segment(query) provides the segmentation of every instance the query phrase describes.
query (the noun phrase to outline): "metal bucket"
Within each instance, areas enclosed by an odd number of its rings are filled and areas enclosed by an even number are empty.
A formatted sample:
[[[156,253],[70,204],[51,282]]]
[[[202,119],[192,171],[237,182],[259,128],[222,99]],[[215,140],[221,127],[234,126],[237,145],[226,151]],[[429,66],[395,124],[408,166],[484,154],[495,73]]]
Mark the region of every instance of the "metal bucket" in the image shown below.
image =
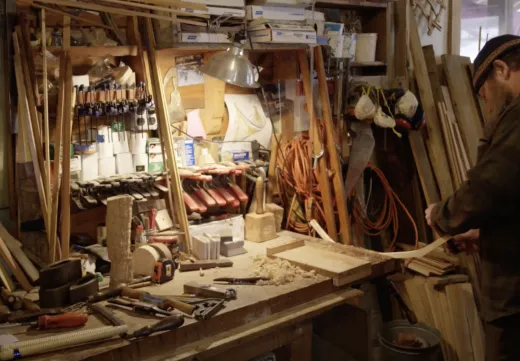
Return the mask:
[[[441,336],[439,331],[424,324],[420,323],[411,326],[407,320],[398,320],[385,324],[378,336],[381,347],[383,361],[438,361],[442,360],[441,343]],[[398,345],[399,334],[413,334],[417,340],[422,345],[419,347],[410,347]]]

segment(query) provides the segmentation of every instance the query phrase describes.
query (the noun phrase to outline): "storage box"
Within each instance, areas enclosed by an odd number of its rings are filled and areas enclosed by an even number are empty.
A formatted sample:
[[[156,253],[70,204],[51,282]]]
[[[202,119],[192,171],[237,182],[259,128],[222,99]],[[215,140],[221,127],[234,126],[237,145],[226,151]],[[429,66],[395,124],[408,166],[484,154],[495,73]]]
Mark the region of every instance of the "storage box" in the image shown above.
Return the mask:
[[[207,6],[208,11],[188,8],[181,8],[181,10],[189,13],[198,14],[206,14],[215,16],[232,15],[233,18],[244,18],[246,15],[246,11],[243,9],[224,7],[219,7]]]
[[[179,42],[190,43],[231,43],[231,40],[229,39],[227,34],[219,33],[200,33],[186,32],[178,33],[178,38]]]
[[[314,11],[314,15],[312,10],[305,10],[305,18],[308,20],[313,21],[311,20],[325,22],[325,13],[323,12],[318,11]],[[314,20],[313,18],[314,16]]]
[[[305,9],[301,8],[281,7],[277,7],[257,6],[251,5],[246,7],[247,20],[263,19],[270,20],[299,21],[305,20]]]
[[[181,1],[208,5],[220,6],[224,7],[228,6],[233,7],[244,7],[245,5],[245,0],[183,0]]]
[[[255,23],[253,27],[248,28],[248,33],[252,41],[252,42],[263,43],[291,43],[316,44],[316,33],[313,27],[305,24],[285,23],[273,23],[264,20],[263,24]]]
[[[148,171],[151,172],[162,172],[164,169],[164,162],[162,154],[149,154],[148,167]]]
[[[300,7],[305,8],[311,6],[313,2],[313,0],[249,0],[247,1],[248,5],[254,5],[273,6],[277,6],[281,7],[285,6],[292,7]]]

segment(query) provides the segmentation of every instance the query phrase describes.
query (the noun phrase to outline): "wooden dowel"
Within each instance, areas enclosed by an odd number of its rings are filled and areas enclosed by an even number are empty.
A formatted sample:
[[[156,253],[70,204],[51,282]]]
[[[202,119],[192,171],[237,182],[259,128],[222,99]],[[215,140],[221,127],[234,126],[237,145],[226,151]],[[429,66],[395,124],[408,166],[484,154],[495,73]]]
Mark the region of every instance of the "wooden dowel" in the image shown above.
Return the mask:
[[[146,19],[146,32],[148,41],[152,80],[155,98],[162,138],[164,139],[167,156],[167,162],[171,184],[171,190],[176,211],[175,215],[180,226],[180,230],[184,233],[184,239],[185,251],[189,254],[191,248],[190,244],[191,240],[187,217],[186,209],[182,200],[183,199],[179,173],[174,150],[169,115],[166,108],[166,104],[164,89],[162,82],[162,76],[157,57],[156,47],[151,19]]]
[[[47,47],[46,40],[47,42],[46,31],[46,13],[44,9],[41,10],[41,42],[43,57],[43,100],[44,112],[43,116],[44,120],[45,148],[45,165],[47,180],[45,184],[46,188],[46,194],[48,207],[47,208],[47,220],[52,219],[50,214],[52,207],[50,206],[51,200],[51,192],[50,153],[50,136],[49,132],[48,87],[48,79],[47,60],[46,51]],[[49,230],[47,229],[48,244],[51,244]]]
[[[129,10],[101,5],[92,3],[86,3],[67,0],[46,0],[40,1],[46,4],[50,4],[71,7],[101,12],[105,12],[115,14],[130,16],[137,16],[166,21],[177,23],[182,23],[200,26],[206,26],[207,24],[203,22],[194,21],[181,19],[171,19],[170,17],[157,15],[149,13]],[[28,4],[32,4],[32,0],[27,1],[23,0],[19,3]]]
[[[334,213],[333,201],[327,167],[326,156],[321,156],[318,161],[318,167],[317,171],[318,177],[318,182],[321,192],[327,230],[327,232],[334,241],[338,241],[338,237]],[[312,103],[313,96],[310,78],[310,73],[307,54],[305,50],[299,50],[298,55],[304,88],[305,97],[308,105]],[[316,156],[324,149],[319,136],[316,113],[313,107],[310,107],[308,111],[311,119],[311,128],[310,130],[312,142],[312,151]]]
[[[319,46],[315,48],[315,66],[318,76],[318,83],[323,115],[323,121],[325,126],[326,140],[326,145],[330,161],[331,167],[334,173],[332,179],[339,219],[340,226],[341,242],[348,245],[352,244],[351,223],[347,208],[347,196],[345,193],[341,165],[335,141],[336,137],[334,133],[334,127],[332,119],[331,109],[324,63],[322,52],[322,48]]]
[[[209,19],[211,15],[207,14],[197,14],[183,11],[169,8],[170,7],[164,7],[139,3],[126,1],[116,0],[102,0],[102,2],[113,4],[128,6],[140,8],[144,9],[165,12],[169,12],[173,14],[184,16],[197,17]]]

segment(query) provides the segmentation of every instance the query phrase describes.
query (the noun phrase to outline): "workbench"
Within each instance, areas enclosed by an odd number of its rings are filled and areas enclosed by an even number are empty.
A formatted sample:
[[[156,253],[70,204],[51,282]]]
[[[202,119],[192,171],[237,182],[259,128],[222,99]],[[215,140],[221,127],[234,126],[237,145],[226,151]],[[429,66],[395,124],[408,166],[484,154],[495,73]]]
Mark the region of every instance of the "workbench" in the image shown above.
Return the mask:
[[[177,330],[155,334],[143,339],[130,341],[118,338],[30,358],[26,360],[50,360],[54,361],[93,360],[99,361],[158,360],[181,361],[202,360],[241,360],[246,361],[276,349],[286,346],[292,360],[302,361],[311,360],[312,330],[312,319],[329,310],[346,303],[355,304],[363,292],[348,285],[340,288],[334,287],[331,279],[317,274],[315,278],[302,278],[281,286],[231,285],[237,292],[237,299],[227,303],[226,307],[207,321],[197,321],[187,318],[183,326]],[[253,258],[257,255],[265,255],[265,247],[273,240],[261,244],[246,242],[247,254],[233,257],[234,267],[205,270],[202,277],[199,271],[176,273],[173,281],[159,286],[149,287],[142,289],[156,295],[178,295],[183,293],[183,285],[191,280],[203,284],[210,284],[215,277],[251,277],[254,266]],[[364,249],[327,243],[351,255],[370,260],[372,264],[372,279],[395,271],[395,261]],[[129,327],[129,332],[158,321],[157,317],[138,315],[119,308],[112,309]],[[17,329],[4,329],[2,333],[13,333],[21,340],[33,339],[61,331],[45,331],[31,330],[25,333],[25,326]],[[106,326],[97,316],[90,315],[86,328]],[[310,238],[284,230],[279,236],[286,239]]]

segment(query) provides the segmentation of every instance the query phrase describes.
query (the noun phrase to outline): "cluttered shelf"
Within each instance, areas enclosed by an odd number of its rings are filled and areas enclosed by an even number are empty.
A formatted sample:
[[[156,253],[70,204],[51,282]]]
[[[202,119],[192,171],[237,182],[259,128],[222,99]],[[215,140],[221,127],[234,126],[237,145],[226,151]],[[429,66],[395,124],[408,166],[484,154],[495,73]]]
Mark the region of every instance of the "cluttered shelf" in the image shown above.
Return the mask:
[[[316,2],[316,7],[331,7],[340,8],[344,7],[353,8],[388,8],[388,2],[361,1],[351,0],[325,0]]]

